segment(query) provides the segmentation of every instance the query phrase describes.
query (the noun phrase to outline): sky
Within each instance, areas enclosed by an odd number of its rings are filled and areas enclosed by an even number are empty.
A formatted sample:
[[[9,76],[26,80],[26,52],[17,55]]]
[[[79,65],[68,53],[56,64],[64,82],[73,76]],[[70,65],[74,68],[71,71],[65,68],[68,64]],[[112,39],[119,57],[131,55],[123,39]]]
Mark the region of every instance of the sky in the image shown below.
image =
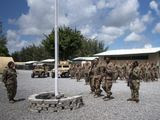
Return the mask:
[[[105,46],[109,46],[109,49],[122,49],[143,48],[160,47],[160,0],[59,0],[59,26],[63,26],[63,25],[80,30],[83,35],[89,38],[96,39],[104,42]],[[1,0],[0,9],[0,19],[3,23],[3,29],[7,37],[8,41],[7,46],[10,53],[21,50],[21,48],[32,44],[39,45],[44,38],[44,34],[49,34],[52,30],[54,26],[54,0]]]

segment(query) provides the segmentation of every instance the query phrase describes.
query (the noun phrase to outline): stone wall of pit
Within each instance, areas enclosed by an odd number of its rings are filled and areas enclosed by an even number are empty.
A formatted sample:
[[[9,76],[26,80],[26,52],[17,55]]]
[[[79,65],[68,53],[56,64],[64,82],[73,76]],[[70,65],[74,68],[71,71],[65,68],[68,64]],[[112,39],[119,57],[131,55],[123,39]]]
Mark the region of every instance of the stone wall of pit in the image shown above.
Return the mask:
[[[36,99],[36,96],[39,94],[36,94],[29,97],[29,110],[33,112],[39,112],[39,113],[43,111],[44,112],[57,112],[65,110],[74,110],[79,108],[84,105],[83,101],[82,96],[79,95],[70,97],[66,97],[59,99]]]

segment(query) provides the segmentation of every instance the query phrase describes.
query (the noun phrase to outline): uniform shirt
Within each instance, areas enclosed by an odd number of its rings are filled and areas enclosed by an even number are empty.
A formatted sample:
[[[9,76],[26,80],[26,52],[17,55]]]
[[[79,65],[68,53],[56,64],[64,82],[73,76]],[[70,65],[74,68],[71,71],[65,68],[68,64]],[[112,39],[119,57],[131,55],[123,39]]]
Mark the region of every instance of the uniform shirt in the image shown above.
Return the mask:
[[[114,72],[113,68],[113,64],[111,62],[107,64],[106,69],[106,79],[113,79],[113,72]]]
[[[131,76],[133,77],[131,79],[135,80],[138,79],[139,81],[140,77],[140,68],[138,66],[134,68],[131,74],[133,74]]]
[[[2,80],[6,85],[13,84],[17,84],[17,74],[15,69],[7,68],[3,71]]]

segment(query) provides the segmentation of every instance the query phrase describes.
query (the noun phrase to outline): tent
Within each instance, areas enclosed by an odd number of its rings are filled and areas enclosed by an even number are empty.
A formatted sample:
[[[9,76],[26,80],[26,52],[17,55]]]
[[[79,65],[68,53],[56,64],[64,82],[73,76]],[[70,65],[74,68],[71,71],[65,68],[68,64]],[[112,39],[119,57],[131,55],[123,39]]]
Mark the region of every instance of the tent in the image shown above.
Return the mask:
[[[7,66],[8,62],[13,61],[14,62],[13,58],[11,57],[0,57],[0,74],[3,73],[4,68]]]

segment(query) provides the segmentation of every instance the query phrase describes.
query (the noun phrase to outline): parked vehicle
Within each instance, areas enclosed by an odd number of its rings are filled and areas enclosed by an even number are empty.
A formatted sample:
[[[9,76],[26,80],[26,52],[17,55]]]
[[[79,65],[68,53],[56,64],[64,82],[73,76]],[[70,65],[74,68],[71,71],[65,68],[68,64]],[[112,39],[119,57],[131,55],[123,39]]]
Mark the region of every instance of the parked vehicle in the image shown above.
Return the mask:
[[[48,67],[44,64],[37,64],[33,70],[31,76],[33,79],[35,76],[42,77],[49,77],[50,75],[48,71]]]
[[[60,64],[58,66],[58,77],[65,78],[70,77],[69,71],[70,67],[70,65],[68,61],[60,61]],[[55,76],[55,69],[52,69],[51,74],[52,78],[56,77]]]

